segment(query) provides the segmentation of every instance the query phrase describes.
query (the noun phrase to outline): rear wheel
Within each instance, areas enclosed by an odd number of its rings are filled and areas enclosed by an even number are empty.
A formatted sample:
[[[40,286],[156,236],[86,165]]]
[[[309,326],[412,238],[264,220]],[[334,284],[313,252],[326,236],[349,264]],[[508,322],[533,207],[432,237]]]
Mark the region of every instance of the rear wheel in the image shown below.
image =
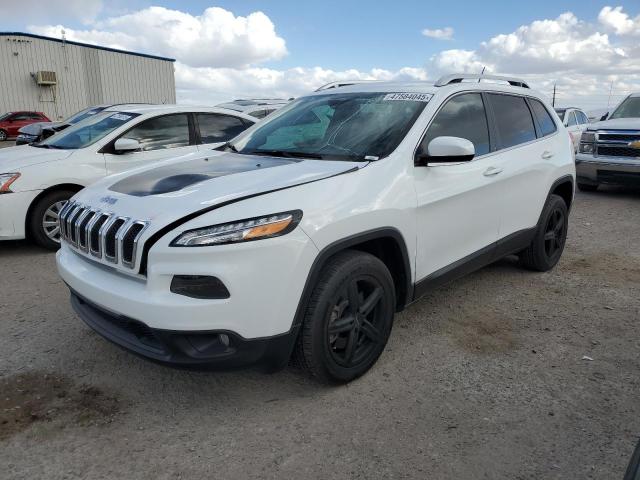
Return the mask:
[[[387,267],[377,258],[367,253],[348,250],[334,256],[323,270],[307,305],[303,323],[294,354],[294,361],[322,382],[347,382],[361,376],[375,363],[385,347],[391,330],[395,308],[395,290],[393,280]]]
[[[520,260],[523,266],[532,270],[541,271],[547,271],[553,268],[559,260],[562,254],[566,241],[568,226],[568,211],[567,206],[562,197],[552,194],[548,199],[543,210],[539,224],[533,240],[527,249],[520,253]]]
[[[39,199],[31,211],[29,222],[29,230],[33,239],[38,245],[51,250],[58,250],[60,242],[59,213],[65,204],[76,192],[65,190],[50,192]]]
[[[593,185],[591,184],[577,183],[577,186],[580,191],[587,192],[593,192],[597,190],[598,188],[598,184]]]

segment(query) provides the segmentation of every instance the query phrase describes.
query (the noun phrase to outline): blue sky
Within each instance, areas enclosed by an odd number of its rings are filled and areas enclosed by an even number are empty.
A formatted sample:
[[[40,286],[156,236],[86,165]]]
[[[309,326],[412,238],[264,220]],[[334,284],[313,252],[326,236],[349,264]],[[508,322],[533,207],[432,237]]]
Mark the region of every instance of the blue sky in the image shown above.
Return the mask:
[[[162,55],[176,58],[176,79],[179,100],[186,102],[224,100],[231,96],[283,96],[298,95],[326,81],[347,78],[408,79],[430,79],[456,70],[479,71],[485,64],[489,72],[524,76],[539,89],[549,93],[557,82],[563,100],[594,108],[602,106],[613,81],[615,99],[621,98],[626,92],[640,88],[640,2],[548,1],[522,2],[516,6],[508,1],[481,2],[325,0],[321,2],[237,0],[154,1],[126,0],[48,0],[49,9],[40,9],[38,0],[24,0],[4,5],[2,30],[28,31],[58,37],[63,27],[69,39]],[[434,38],[424,35],[423,30],[446,29],[452,30],[451,39]]]

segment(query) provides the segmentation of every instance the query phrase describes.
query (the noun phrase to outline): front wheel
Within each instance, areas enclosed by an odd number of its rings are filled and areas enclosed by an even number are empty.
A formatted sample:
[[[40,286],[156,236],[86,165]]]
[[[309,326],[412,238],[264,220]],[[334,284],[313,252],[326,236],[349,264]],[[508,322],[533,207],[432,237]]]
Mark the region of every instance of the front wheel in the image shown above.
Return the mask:
[[[0,142],[5,141],[7,140],[8,136],[6,131],[1,129],[0,130]]]
[[[528,248],[520,253],[520,260],[523,266],[529,269],[539,271],[547,271],[552,269],[556,265],[560,258],[564,249],[568,228],[568,208],[563,198],[557,195],[551,194],[548,199],[543,210],[534,238]]]
[[[348,250],[335,255],[323,269],[307,306],[303,323],[294,354],[294,361],[322,382],[348,382],[360,376],[370,369],[382,352],[390,335],[395,309],[395,289],[391,274],[382,261],[370,254],[358,251]]]
[[[72,191],[62,190],[52,192],[45,195],[39,199],[32,209],[29,220],[29,231],[34,241],[39,245],[50,250],[56,251],[60,245],[59,215],[65,203],[76,193]]]

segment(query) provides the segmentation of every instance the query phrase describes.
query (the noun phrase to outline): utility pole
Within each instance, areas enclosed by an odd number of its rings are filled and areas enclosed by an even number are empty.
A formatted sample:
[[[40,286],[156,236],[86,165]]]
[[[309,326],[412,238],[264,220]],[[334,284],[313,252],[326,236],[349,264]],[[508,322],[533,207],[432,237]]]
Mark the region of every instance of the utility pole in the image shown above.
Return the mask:
[[[610,104],[612,93],[613,85],[613,81],[612,81],[610,86],[610,90],[608,99],[607,108],[611,107],[610,106]]]
[[[554,83],[553,96],[552,103],[552,107],[556,108],[555,107],[556,93],[556,83]]]

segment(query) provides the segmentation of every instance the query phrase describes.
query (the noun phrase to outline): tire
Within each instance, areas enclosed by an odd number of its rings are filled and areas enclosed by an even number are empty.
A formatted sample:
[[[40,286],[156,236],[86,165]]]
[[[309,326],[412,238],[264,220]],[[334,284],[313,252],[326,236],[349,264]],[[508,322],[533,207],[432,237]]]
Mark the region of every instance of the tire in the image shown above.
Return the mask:
[[[6,141],[8,137],[7,132],[1,129],[0,130],[0,142],[2,141]]]
[[[322,271],[306,307],[303,323],[293,355],[293,362],[307,371],[322,383],[346,383],[362,375],[372,367],[384,349],[391,331],[395,309],[395,288],[391,274],[383,262],[368,253],[352,250],[345,250],[332,257]]]
[[[562,197],[552,194],[549,197],[543,209],[537,229],[534,238],[531,243],[524,251],[520,253],[520,262],[526,268],[531,270],[544,272],[550,270],[556,265],[560,258],[565,246],[568,227],[568,209],[566,204]]]
[[[28,220],[28,229],[32,239],[39,245],[47,249],[54,251],[58,249],[60,245],[59,241],[59,229],[56,231],[53,225],[49,223],[49,235],[45,228],[44,222],[52,222],[56,220],[56,211],[59,212],[64,203],[70,199],[76,192],[67,190],[59,190],[47,194],[38,200],[31,210],[30,216]],[[54,232],[58,235],[57,240],[55,237]]]
[[[581,183],[577,183],[577,186],[580,191],[587,192],[595,192],[598,188],[599,185],[597,184],[594,185]]]

